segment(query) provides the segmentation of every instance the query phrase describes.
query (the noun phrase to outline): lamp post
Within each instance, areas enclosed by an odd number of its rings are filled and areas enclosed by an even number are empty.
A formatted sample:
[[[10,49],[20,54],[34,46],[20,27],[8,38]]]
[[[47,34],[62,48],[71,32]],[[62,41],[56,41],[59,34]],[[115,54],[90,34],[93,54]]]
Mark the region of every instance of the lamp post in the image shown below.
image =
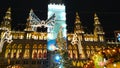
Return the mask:
[[[7,29],[9,28],[0,28],[0,30],[4,30],[5,32],[2,34],[1,34],[0,47],[0,54],[2,51],[2,49],[5,42],[11,43],[13,41],[12,38],[11,31]]]

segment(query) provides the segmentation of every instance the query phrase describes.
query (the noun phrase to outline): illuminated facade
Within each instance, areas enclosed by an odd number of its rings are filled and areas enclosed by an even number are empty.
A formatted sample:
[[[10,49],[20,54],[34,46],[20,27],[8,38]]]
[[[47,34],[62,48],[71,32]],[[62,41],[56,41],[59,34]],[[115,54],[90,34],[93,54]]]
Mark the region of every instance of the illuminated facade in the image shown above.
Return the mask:
[[[2,68],[6,67],[10,65],[17,65],[21,66],[25,68],[47,68],[49,65],[47,63],[49,60],[46,58],[50,55],[48,53],[47,55],[47,50],[48,32],[41,32],[31,31],[32,27],[30,25],[30,16],[27,20],[26,27],[27,30],[21,31],[11,31],[11,35],[12,35],[13,42],[9,44],[5,42],[2,53],[0,53],[0,61],[4,61],[2,62],[0,62]],[[63,8],[58,8],[54,7],[55,4],[49,4],[48,7],[48,18],[55,12],[57,17],[55,21],[59,23],[57,27],[56,25],[55,28],[56,30],[60,28],[59,24],[60,25],[65,26],[63,32],[64,37],[67,37],[67,46],[69,57],[72,61],[71,61],[73,64],[73,68],[79,67],[83,67],[84,63],[87,63],[87,59],[88,61],[94,53],[109,46],[112,47],[111,44],[111,42],[106,42],[104,35],[105,34],[103,30],[100,22],[98,17],[96,13],[94,15],[94,29],[93,34],[87,34],[84,30],[81,22],[78,13],[76,13],[76,17],[74,25],[74,33],[68,33],[66,36],[66,27],[65,20],[66,22],[65,11],[65,6],[60,4],[56,6],[62,7]],[[1,24],[1,28],[9,28],[7,29],[11,30],[11,9],[8,9],[7,13],[6,11],[6,16],[5,16],[3,21]],[[4,31],[5,30],[1,30],[0,33],[2,34]],[[53,13],[53,8],[56,8],[56,9]],[[60,13],[56,10],[61,10]],[[52,35],[55,37],[56,37],[56,35]],[[53,0],[51,0],[52,3]],[[0,38],[2,36],[1,34]],[[78,43],[80,44],[75,44]],[[80,41],[77,41],[78,40]]]

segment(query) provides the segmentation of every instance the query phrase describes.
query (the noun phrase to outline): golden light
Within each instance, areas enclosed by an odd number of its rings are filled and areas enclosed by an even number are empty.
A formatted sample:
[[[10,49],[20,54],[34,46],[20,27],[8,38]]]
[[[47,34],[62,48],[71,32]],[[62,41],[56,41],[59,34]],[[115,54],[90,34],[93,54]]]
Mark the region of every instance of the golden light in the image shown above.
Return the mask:
[[[110,50],[107,50],[108,53],[110,53]]]
[[[114,49],[111,51],[116,52],[116,50]]]

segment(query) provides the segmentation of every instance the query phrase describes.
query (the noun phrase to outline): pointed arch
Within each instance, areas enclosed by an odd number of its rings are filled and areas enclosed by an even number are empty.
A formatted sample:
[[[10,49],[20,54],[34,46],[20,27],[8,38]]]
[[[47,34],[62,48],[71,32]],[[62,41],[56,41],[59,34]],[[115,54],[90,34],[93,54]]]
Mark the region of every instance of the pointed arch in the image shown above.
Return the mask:
[[[42,49],[40,49],[39,48],[38,53],[37,55],[38,59],[42,59],[43,55]]]
[[[73,58],[72,51],[73,50],[68,50],[68,55],[70,59]]]
[[[47,50],[45,48],[43,51],[43,59],[46,59],[47,57]]]
[[[88,46],[86,46],[86,51],[87,57],[90,57],[90,47]]]
[[[42,45],[40,43],[38,46],[38,49],[42,49]]]
[[[28,44],[26,44],[25,49],[30,48],[30,45]]]
[[[18,45],[17,54],[17,58],[22,58],[23,54],[22,56],[22,44],[20,44]]]
[[[73,49],[77,50],[77,46],[75,45],[73,45]]]
[[[37,49],[33,49],[32,54],[32,59],[37,59]]]
[[[43,47],[45,49],[47,49],[47,47],[45,43]]]
[[[37,49],[37,44],[34,44],[33,47],[35,49]]]
[[[68,45],[68,50],[71,50],[72,48],[72,46],[70,45]]]
[[[25,48],[24,57],[25,59],[29,59],[30,57],[30,45],[28,44],[26,44]]]
[[[77,59],[78,57],[78,55],[77,50],[73,50],[73,59]]]
[[[11,58],[11,45],[9,43],[6,47],[5,56],[5,58]]]
[[[13,44],[11,54],[11,58],[16,58],[16,56],[17,50],[16,52],[17,48],[16,50],[17,46],[17,44]]]

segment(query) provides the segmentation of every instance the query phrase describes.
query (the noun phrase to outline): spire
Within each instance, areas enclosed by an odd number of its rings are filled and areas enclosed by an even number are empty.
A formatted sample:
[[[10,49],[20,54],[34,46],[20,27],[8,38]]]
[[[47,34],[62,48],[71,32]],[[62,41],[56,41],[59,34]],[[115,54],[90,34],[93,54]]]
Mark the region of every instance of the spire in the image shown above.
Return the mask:
[[[80,18],[78,12],[76,12],[76,18],[75,23],[81,23],[80,20]]]
[[[75,22],[74,33],[84,33],[83,28],[81,24],[80,18],[78,12],[76,12],[76,17]]]
[[[4,16],[3,20],[1,24],[1,28],[9,28],[7,29],[11,30],[11,8],[9,7],[5,14],[5,18]]]
[[[95,23],[93,24],[97,24],[95,25],[100,24],[99,19],[96,13],[94,15],[94,21]]]
[[[31,22],[31,13],[34,11],[31,9],[29,14],[29,18],[28,16],[27,21],[25,31],[32,31]]]
[[[96,13],[94,15],[94,28],[95,26],[94,30],[94,34],[104,34],[103,29],[100,22],[98,17]]]

